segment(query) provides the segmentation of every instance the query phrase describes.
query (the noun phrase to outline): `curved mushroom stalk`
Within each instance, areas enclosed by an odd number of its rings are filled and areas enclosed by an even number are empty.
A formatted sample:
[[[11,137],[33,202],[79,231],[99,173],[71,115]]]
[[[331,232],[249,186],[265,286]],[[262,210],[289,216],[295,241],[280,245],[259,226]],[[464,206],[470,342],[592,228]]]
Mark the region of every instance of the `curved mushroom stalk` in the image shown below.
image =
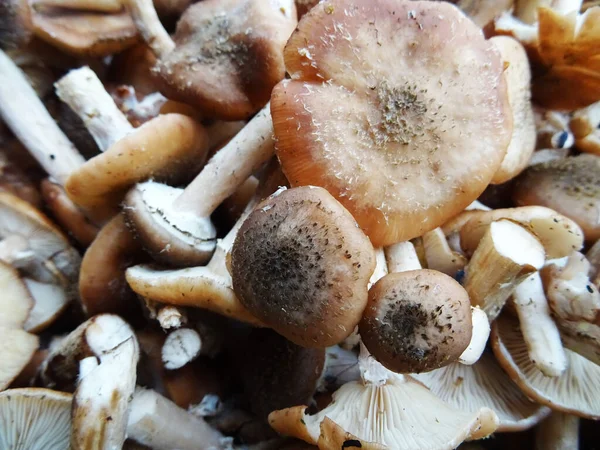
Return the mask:
[[[471,339],[467,347],[459,357],[458,362],[465,365],[471,365],[477,362],[485,350],[491,330],[490,322],[486,313],[478,307],[471,307],[471,312],[472,332]]]
[[[348,382],[333,394],[332,404],[313,416],[305,414],[306,406],[300,406],[272,412],[269,416],[269,424],[281,434],[296,437],[314,445],[325,442],[336,442],[347,433],[353,436],[345,442],[354,442],[356,447],[375,449],[391,449],[398,450],[420,448],[453,449],[466,439],[480,439],[494,432],[498,426],[498,418],[492,410],[483,407],[472,413],[451,407],[434,395],[420,383],[408,376],[401,376],[387,370],[361,349],[360,363],[364,381]],[[328,424],[326,418],[334,423]]]
[[[458,272],[464,269],[467,262],[466,256],[451,249],[445,235],[440,227],[426,233],[422,237],[427,264],[427,268],[441,272],[454,278]]]
[[[383,248],[376,248],[375,251],[376,265],[372,275],[369,281],[368,289],[380,279],[388,274],[388,269],[385,252]]]
[[[422,268],[419,258],[414,245],[409,241],[406,241],[397,243],[387,247],[384,250],[389,273],[397,273],[406,271],[417,270]]]
[[[553,411],[548,418],[541,422],[536,430],[535,437],[535,450],[544,450],[548,449],[557,450],[567,450],[579,448],[579,425],[580,419],[576,416],[558,411]]]

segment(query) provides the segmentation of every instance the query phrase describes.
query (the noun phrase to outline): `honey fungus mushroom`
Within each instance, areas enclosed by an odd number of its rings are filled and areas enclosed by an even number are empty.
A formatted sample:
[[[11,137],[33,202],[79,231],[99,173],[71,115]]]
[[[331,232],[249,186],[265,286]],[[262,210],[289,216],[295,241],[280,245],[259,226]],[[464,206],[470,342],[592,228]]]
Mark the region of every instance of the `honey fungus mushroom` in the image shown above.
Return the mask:
[[[371,244],[348,211],[325,190],[317,187],[308,186],[279,191],[257,206],[241,227],[231,251],[231,271],[234,289],[241,303],[256,317],[295,344],[310,347],[326,347],[338,343],[351,334],[360,319],[367,302],[367,285],[375,267],[375,253]]]
[[[480,29],[454,6],[444,2],[420,2],[387,0],[359,1],[321,1],[302,19],[285,48],[284,57],[291,80],[284,80],[275,87],[271,101],[277,155],[292,186],[313,185],[324,187],[351,212],[375,246],[384,246],[416,237],[438,226],[461,211],[486,188],[504,157],[511,137],[512,122],[501,58],[494,44],[485,40]]]
[[[161,90],[168,98],[190,104],[209,117],[231,120],[246,119],[268,103],[272,87],[284,77],[285,71],[282,53],[284,45],[296,24],[296,12],[293,0],[211,0],[199,2],[189,7],[179,20],[173,39],[166,32],[159,21],[151,0],[126,0],[127,5],[141,34],[156,55],[157,61],[153,70]]]
[[[467,293],[453,278],[433,270],[424,269],[420,270],[389,274],[378,281],[369,291],[369,302],[359,325],[359,331],[364,344],[374,357],[390,370],[400,373],[421,372],[432,370],[446,365],[457,360],[468,346],[471,339],[472,330],[470,305]]]

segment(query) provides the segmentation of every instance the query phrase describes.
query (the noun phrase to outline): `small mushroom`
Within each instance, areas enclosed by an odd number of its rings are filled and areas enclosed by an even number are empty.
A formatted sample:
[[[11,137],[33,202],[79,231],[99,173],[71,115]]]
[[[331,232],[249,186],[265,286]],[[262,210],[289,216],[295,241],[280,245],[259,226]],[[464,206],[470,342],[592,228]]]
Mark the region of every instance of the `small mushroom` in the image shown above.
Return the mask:
[[[20,389],[12,389],[0,392],[0,449],[63,450],[69,448],[69,441],[71,434],[71,410],[72,398],[71,394],[40,388],[24,388]]]
[[[484,407],[492,409],[497,415],[499,419],[498,432],[511,432],[524,430],[533,427],[550,413],[550,409],[530,400],[519,389],[506,374],[491,353],[484,353],[475,364],[468,366],[457,363],[452,363],[445,367],[421,374],[413,374],[412,376],[429,388],[431,392],[453,408],[469,412],[475,412]]]
[[[277,155],[291,186],[312,185],[324,187],[350,211],[375,246],[385,246],[416,237],[439,226],[465,208],[485,189],[503,159],[510,140],[512,123],[501,58],[493,43],[486,41],[480,29],[453,5],[443,2],[420,2],[380,0],[321,1],[301,21],[286,46],[284,57],[291,80],[284,80],[274,88],[271,102]],[[466,59],[461,57],[465,52],[473,56]]]
[[[545,255],[544,248],[537,238],[520,225],[508,220],[501,220],[490,224],[484,236],[479,243],[471,259],[465,269],[464,287],[469,296],[472,305],[478,306],[487,313],[491,321],[497,316],[517,285],[533,272],[540,269],[544,265]]]
[[[438,368],[457,360],[468,346],[471,339],[472,330],[470,302],[467,293],[453,278],[433,270],[420,270],[389,274],[377,282],[369,291],[369,301],[359,325],[359,331],[365,345],[377,360],[390,370],[399,373],[424,372]]]
[[[324,189],[309,186],[279,191],[257,206],[240,228],[231,252],[231,270],[234,290],[242,304],[259,319],[295,344],[310,347],[325,347],[339,343],[351,333],[359,321],[367,302],[367,285],[375,267],[375,253],[371,244],[348,211]]]
[[[588,418],[597,419],[600,415],[600,402],[598,398],[600,394],[596,393],[597,380],[600,375],[600,366],[565,348],[567,359],[567,369],[560,377],[547,377],[534,365],[529,356],[518,322],[505,314],[493,322],[491,339],[493,351],[500,364],[511,378],[528,397],[537,402],[555,409]]]
[[[540,205],[550,208],[572,219],[582,228],[586,240],[594,241],[600,238],[600,156],[583,154],[578,156],[561,159],[529,167],[519,178],[513,192],[513,199],[518,206]]]
[[[293,0],[262,1],[240,0],[210,0],[197,3],[189,7],[180,18],[173,39],[166,32],[159,21],[151,0],[129,0],[124,3],[129,9],[140,32],[157,57],[153,70],[161,91],[169,98],[193,105],[209,117],[230,120],[246,119],[267,103],[273,86],[284,77],[283,47],[297,22]]]
[[[540,423],[535,432],[535,450],[544,450],[548,449],[557,450],[579,449],[579,425],[580,419],[576,416],[558,411],[553,411],[547,418]]]

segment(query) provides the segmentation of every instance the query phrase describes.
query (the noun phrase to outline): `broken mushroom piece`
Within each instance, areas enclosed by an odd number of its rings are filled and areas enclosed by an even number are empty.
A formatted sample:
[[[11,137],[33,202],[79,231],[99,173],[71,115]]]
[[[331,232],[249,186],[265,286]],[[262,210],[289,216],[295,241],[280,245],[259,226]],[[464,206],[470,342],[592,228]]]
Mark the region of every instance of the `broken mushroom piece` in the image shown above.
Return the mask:
[[[71,394],[40,388],[24,388],[20,389],[12,389],[0,392],[0,449],[55,450],[65,450],[69,447],[71,432],[71,412],[72,398]]]
[[[172,331],[168,334],[161,351],[163,364],[165,368],[171,370],[180,368],[201,355],[212,357],[216,356],[221,350],[223,343],[223,337],[222,332],[218,330],[216,325],[207,320],[199,320],[194,321],[189,327],[181,328]]]
[[[439,227],[424,234],[422,238],[427,266],[427,268],[441,272],[451,277],[455,277],[459,271],[463,270],[467,262],[466,257],[461,253],[452,250],[441,228]]]
[[[364,344],[372,355],[388,369],[398,373],[424,372],[444,366],[458,359],[468,346],[472,336],[471,309],[468,294],[453,278],[433,270],[424,269],[413,271],[389,274],[378,281],[369,291],[369,301],[359,325],[359,332]]]
[[[600,238],[600,156],[584,154],[577,156],[569,157],[529,167],[518,179],[513,192],[513,199],[518,206],[540,205],[550,208],[570,218],[580,226],[584,233],[586,241],[594,241]]]
[[[491,321],[499,314],[515,287],[529,275],[543,266],[545,258],[544,248],[537,238],[520,225],[508,220],[500,220],[491,223],[477,247],[465,270],[463,285],[473,306],[478,306],[485,311]]]
[[[501,54],[504,63],[508,65],[504,72],[507,85],[508,97],[513,117],[513,127],[512,136],[505,156],[499,168],[494,175],[491,182],[497,184],[506,182],[513,178],[525,169],[536,146],[536,131],[533,111],[531,101],[531,90],[530,86],[531,76],[527,54],[522,45],[515,39],[505,36],[497,36],[490,39],[497,47]]]
[[[240,228],[231,251],[231,271],[234,291],[243,305],[260,320],[297,345],[309,347],[325,347],[337,344],[351,334],[360,319],[367,302],[367,286],[376,264],[375,252],[371,244],[348,211],[324,189],[310,186],[278,191],[256,207]]]
[[[502,63],[498,50],[458,8],[445,2],[423,2],[384,0],[321,1],[300,22],[285,48],[286,68],[292,79],[283,81],[274,88],[271,103],[278,158],[291,186],[312,185],[324,187],[350,211],[375,246],[385,246],[416,237],[441,225],[476,199],[489,183],[504,157],[511,137],[512,123]],[[473,56],[467,59],[458,56],[466,53]]]
[[[524,339],[517,321],[504,314],[493,323],[491,339],[493,351],[498,361],[509,376],[529,398],[541,404],[549,406],[553,409],[592,419],[598,419],[600,415],[600,395],[597,391],[597,381],[600,376],[600,366],[565,348],[567,359],[567,369],[560,377],[547,377],[538,369],[530,359]]]
[[[576,416],[558,411],[553,411],[547,418],[540,423],[535,432],[535,450],[545,450],[549,449],[556,450],[570,450],[579,448],[579,425],[580,419]]]
[[[506,374],[491,353],[484,353],[476,363],[470,366],[457,363],[452,363],[445,367],[425,373],[411,375],[431,390],[431,392],[451,407],[466,412],[474,412],[484,407],[489,408],[495,412],[499,419],[498,432],[508,432],[519,431],[531,428],[550,413],[550,409],[530,400],[519,389]]]
[[[190,104],[209,117],[227,120],[246,119],[261,108],[268,102],[273,86],[285,76],[283,48],[297,22],[293,0],[260,1],[244,0],[206,0],[190,6],[180,18],[173,39],[167,34],[157,16],[151,0],[126,0],[125,4],[129,9],[142,36],[158,58],[153,70],[160,91],[168,98]]]
[[[387,370],[366,353],[363,347],[360,359],[362,381],[348,382],[334,393],[332,402],[324,409],[314,415],[307,415],[305,405],[272,412],[269,416],[269,424],[282,435],[292,436],[323,448],[353,448],[408,450],[417,448],[438,449],[453,449],[465,440],[483,438],[494,432],[498,425],[498,418],[492,410],[484,407],[472,412],[452,408],[434,395],[420,383],[408,376],[398,375]],[[334,447],[321,444],[336,437],[331,435],[339,433],[344,436],[349,430],[353,438]],[[328,419],[333,423],[325,424]]]
[[[491,330],[490,323],[486,313],[478,307],[471,307],[472,335],[468,346],[459,357],[458,362],[465,365],[471,365],[477,362],[485,350],[486,346]]]

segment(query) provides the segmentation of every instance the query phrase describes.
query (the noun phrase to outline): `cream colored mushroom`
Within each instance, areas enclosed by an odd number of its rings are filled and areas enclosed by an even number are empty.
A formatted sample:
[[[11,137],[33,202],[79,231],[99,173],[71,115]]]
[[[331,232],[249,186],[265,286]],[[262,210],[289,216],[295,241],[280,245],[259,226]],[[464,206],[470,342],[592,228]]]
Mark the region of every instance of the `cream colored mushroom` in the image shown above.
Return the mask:
[[[579,448],[579,425],[580,419],[576,416],[558,411],[553,411],[547,418],[540,423],[535,432],[535,450],[545,450],[549,449],[556,450],[569,450]]]

